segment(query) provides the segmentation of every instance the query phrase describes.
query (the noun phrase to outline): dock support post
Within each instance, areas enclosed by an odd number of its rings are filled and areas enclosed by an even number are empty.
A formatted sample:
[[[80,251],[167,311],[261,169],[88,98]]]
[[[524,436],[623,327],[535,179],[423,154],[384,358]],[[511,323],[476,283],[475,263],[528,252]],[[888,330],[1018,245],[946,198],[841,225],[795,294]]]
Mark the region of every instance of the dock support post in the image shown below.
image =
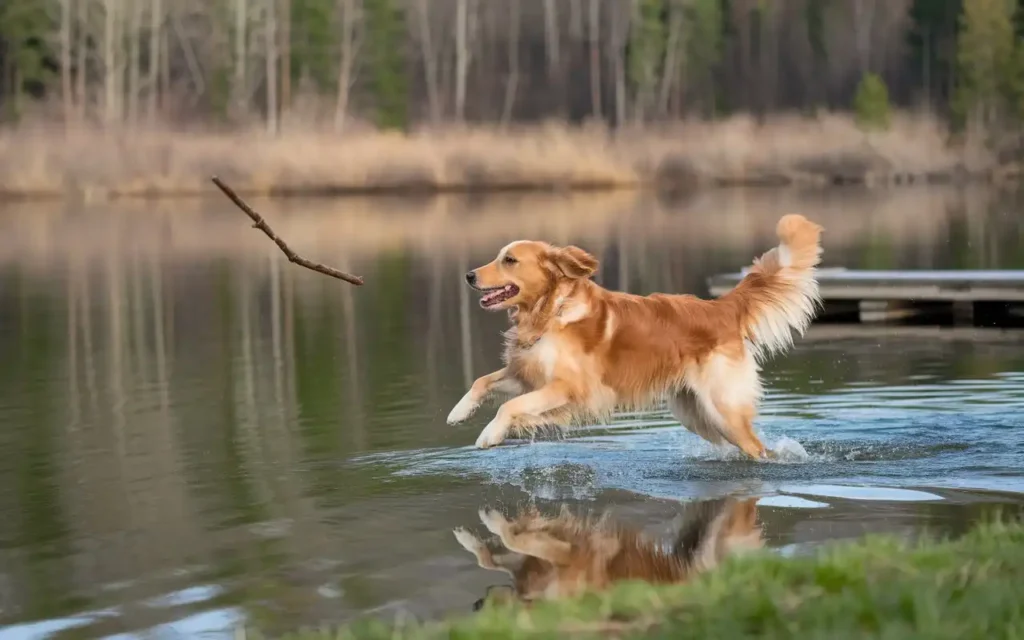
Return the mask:
[[[961,326],[973,326],[974,322],[974,305],[973,301],[967,300],[959,300],[952,303],[953,319],[954,325]]]

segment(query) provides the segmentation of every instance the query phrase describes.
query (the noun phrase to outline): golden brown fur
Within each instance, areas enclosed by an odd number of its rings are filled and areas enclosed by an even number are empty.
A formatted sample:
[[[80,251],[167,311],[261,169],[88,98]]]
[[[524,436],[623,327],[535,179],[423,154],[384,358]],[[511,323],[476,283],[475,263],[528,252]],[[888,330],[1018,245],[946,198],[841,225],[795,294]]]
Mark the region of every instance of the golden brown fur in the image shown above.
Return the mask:
[[[687,295],[655,294],[644,296],[606,290],[590,279],[598,267],[597,259],[576,246],[557,247],[538,241],[517,241],[503,248],[495,260],[466,274],[471,286],[486,293],[480,304],[490,309],[507,309],[513,322],[506,336],[503,368],[478,379],[447,417],[450,425],[466,420],[491,394],[500,393],[515,396],[502,405],[475,443],[481,449],[499,444],[512,432],[590,419],[605,419],[618,408],[644,409],[665,401],[673,415],[687,428],[713,443],[730,442],[755,459],[769,455],[752,426],[762,392],[758,360],[791,346],[793,330],[802,333],[813,317],[819,300],[815,269],[820,259],[820,226],[795,213],[780,218],[776,229],[781,243],[758,258],[736,288],[714,301]]]
[[[495,511],[480,511],[481,522],[500,540],[500,550],[494,550],[466,529],[457,528],[454,532],[460,544],[475,556],[480,567],[508,573],[513,578],[512,597],[527,601],[574,596],[585,590],[602,590],[621,580],[641,580],[656,584],[684,582],[699,573],[713,569],[732,552],[762,547],[763,542],[757,520],[756,499],[736,500],[730,498],[697,505],[696,514],[680,532],[673,544],[667,547],[635,530],[612,522],[607,517],[596,520],[573,516],[565,510],[556,518],[546,518],[533,509],[511,521]],[[490,599],[501,599],[501,592],[487,594]]]

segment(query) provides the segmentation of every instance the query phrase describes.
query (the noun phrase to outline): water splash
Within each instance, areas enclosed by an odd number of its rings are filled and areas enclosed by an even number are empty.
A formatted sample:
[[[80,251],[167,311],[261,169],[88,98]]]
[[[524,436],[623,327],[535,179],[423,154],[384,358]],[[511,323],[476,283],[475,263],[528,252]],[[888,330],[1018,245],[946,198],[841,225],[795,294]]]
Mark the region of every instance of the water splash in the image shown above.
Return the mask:
[[[783,436],[768,445],[769,449],[774,452],[775,456],[771,462],[778,464],[789,464],[810,462],[812,459],[810,455],[803,446],[796,440],[787,436]]]

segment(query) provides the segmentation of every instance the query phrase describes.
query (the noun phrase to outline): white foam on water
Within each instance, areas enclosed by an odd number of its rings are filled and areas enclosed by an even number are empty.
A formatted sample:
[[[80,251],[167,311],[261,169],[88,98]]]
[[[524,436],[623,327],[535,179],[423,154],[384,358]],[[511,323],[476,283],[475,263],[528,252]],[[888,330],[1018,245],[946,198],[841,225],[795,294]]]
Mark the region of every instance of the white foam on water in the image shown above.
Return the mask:
[[[757,506],[766,507],[807,509],[828,508],[830,504],[808,500],[794,496],[784,495],[765,496],[757,501]]]
[[[779,487],[780,491],[797,494],[870,501],[933,501],[944,500],[941,496],[921,491],[885,487],[815,484],[807,485],[788,485]]]

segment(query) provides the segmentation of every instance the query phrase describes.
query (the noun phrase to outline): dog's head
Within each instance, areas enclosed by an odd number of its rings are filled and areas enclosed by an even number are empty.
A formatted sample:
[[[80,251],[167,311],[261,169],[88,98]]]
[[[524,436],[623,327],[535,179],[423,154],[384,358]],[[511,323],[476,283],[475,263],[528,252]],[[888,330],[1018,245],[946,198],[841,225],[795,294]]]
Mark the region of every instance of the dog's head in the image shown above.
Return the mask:
[[[516,241],[502,248],[494,260],[467,273],[466,279],[470,286],[485,293],[480,302],[481,307],[490,310],[498,310],[514,308],[529,309],[557,286],[559,282],[567,280],[580,280],[590,278],[597,270],[599,263],[595,257],[576,246],[556,247],[540,241]]]

